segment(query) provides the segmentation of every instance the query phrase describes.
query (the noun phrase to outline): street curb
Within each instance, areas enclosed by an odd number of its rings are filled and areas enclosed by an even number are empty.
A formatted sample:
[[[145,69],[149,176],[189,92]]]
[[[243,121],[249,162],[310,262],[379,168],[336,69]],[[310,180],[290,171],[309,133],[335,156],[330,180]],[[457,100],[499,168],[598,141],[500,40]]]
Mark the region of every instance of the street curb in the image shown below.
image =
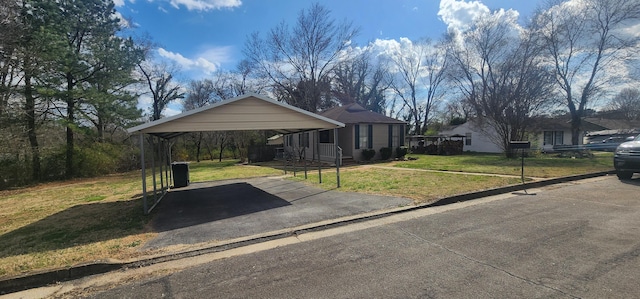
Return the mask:
[[[405,209],[401,209],[329,223],[267,235],[222,245],[218,245],[200,249],[176,253],[130,262],[111,263],[107,262],[90,263],[64,268],[32,273],[0,280],[0,295],[7,294],[57,283],[118,270],[122,270],[149,266],[154,264],[223,251],[310,232],[320,231],[327,229],[386,217],[406,212],[467,201],[480,198],[540,187],[609,175],[616,171],[606,171],[537,181],[516,185],[484,190],[452,196],[440,199],[433,203],[408,207]]]

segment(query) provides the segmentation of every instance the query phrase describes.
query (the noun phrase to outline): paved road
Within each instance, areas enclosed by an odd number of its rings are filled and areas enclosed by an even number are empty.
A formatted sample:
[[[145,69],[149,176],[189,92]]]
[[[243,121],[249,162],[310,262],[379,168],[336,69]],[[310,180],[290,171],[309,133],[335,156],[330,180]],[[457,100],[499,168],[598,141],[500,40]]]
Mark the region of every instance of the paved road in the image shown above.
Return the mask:
[[[223,253],[175,262],[140,273],[134,279],[121,273],[110,281],[120,281],[120,285],[105,291],[94,281],[75,282],[76,294],[100,298],[379,298],[640,298],[640,179],[621,183],[614,177],[602,177],[538,190],[536,195],[506,195],[422,210],[304,235],[231,253]]]

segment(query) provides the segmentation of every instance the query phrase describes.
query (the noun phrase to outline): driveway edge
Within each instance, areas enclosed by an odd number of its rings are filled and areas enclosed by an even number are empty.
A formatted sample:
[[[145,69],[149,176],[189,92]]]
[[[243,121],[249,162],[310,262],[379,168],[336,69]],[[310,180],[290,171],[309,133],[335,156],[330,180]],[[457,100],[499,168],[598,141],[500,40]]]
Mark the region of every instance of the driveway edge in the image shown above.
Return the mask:
[[[327,229],[385,217],[415,210],[467,201],[480,198],[557,184],[609,175],[616,173],[612,171],[599,172],[537,181],[461,194],[442,198],[433,203],[408,207],[403,209],[389,210],[358,217],[357,215],[352,218],[339,220],[332,222],[315,225],[307,225],[302,228],[297,228],[272,234],[266,234],[253,238],[204,248],[176,253],[129,262],[100,262],[84,264],[70,267],[26,274],[0,280],[0,295],[7,294],[57,283],[118,270],[123,270],[149,266],[154,264],[223,251],[310,232],[319,231]]]

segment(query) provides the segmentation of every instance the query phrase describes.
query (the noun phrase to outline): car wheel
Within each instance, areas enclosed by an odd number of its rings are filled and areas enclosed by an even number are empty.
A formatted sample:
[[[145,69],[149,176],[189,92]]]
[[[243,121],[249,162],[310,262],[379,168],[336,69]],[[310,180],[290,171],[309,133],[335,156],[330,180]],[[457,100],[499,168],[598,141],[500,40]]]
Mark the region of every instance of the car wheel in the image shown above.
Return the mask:
[[[617,176],[620,180],[629,180],[633,176],[633,172],[629,172],[620,171],[616,172]]]

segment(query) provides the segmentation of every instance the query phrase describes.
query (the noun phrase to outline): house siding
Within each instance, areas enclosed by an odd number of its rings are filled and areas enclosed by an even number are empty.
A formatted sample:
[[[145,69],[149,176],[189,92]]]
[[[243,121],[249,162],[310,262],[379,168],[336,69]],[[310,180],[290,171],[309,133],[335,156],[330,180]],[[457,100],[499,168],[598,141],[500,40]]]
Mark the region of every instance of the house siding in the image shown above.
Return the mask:
[[[380,159],[380,149],[384,148],[389,146],[389,135],[390,131],[389,128],[390,124],[359,124],[359,126],[368,126],[371,125],[371,137],[369,142],[371,146],[376,152],[375,157],[374,155],[373,160]],[[362,161],[362,150],[368,147],[361,145],[359,149],[353,149],[353,153],[352,158],[357,161]],[[391,125],[395,128],[400,127],[402,133],[402,126],[404,125],[398,124]],[[354,125],[351,131],[355,136],[355,130],[358,126]],[[402,144],[402,134],[399,134],[399,143]],[[354,142],[356,137],[350,139]]]
[[[572,135],[570,130],[557,130],[549,129],[541,132],[535,135],[535,137],[537,148],[543,152],[553,152],[554,145],[571,145],[571,139]],[[562,132],[563,143],[554,143],[548,144],[545,142],[544,133],[547,131]],[[583,144],[584,133],[581,133],[579,137],[579,144]]]
[[[471,135],[471,143],[472,144],[468,145],[466,139],[463,146],[463,151],[477,152],[488,153],[502,153],[503,151],[500,147],[495,144],[478,128],[469,122],[468,122],[451,129],[453,130],[445,131],[441,132],[442,135],[459,135],[468,136],[469,132]]]

